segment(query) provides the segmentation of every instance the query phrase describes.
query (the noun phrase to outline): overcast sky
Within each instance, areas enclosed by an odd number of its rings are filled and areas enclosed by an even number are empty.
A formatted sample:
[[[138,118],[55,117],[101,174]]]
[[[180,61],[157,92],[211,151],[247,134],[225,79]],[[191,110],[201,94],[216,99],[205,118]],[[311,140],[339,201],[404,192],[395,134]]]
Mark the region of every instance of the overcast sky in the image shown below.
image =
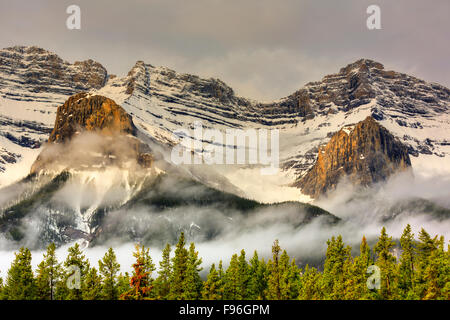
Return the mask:
[[[320,80],[324,75],[337,72],[340,68],[362,57],[373,59],[384,64],[386,68],[411,74],[428,81],[438,82],[450,88],[450,0],[328,0],[151,0],[131,0],[123,1],[101,0],[78,1],[54,0],[0,0],[0,48],[15,45],[36,45],[55,52],[69,62],[91,58],[100,62],[113,74],[125,75],[138,59],[157,66],[163,65],[181,72],[197,74],[204,77],[217,77],[232,86],[237,94],[261,100],[278,99],[291,93],[310,81]],[[368,30],[366,26],[366,9],[371,4],[378,4],[381,8],[382,30]],[[81,7],[81,30],[67,30],[66,25],[66,7],[75,3]]]

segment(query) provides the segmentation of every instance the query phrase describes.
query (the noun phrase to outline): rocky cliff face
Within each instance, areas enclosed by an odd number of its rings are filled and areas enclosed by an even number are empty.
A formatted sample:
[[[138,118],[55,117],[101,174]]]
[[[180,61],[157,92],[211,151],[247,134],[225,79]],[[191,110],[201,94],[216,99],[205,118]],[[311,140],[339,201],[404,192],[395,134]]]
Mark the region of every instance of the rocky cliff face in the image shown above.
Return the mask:
[[[0,94],[8,98],[26,101],[30,99],[44,100],[49,98],[48,94],[67,95],[71,95],[81,91],[101,88],[106,82],[108,74],[105,68],[99,63],[92,60],[80,61],[71,64],[61,59],[58,55],[38,47],[16,46],[0,50]]]
[[[128,165],[130,161],[135,162],[143,167],[148,168],[152,166],[152,157],[148,146],[142,143],[135,137],[136,129],[130,116],[118,105],[111,99],[99,95],[92,96],[86,93],[80,93],[71,97],[62,105],[58,107],[54,129],[51,133],[48,144],[37,158],[31,169],[31,173],[43,171],[58,171],[68,169],[74,169],[101,168],[107,166],[114,165],[122,167]]]
[[[406,170],[412,165],[408,153],[407,148],[383,127],[378,124],[372,117],[368,117],[354,126],[346,126],[332,136],[331,140],[324,146],[319,147],[316,163],[308,173],[294,184],[300,187],[303,193],[316,198],[330,190],[334,189],[342,178],[347,177],[353,184],[366,186],[376,182],[385,180],[391,175],[399,171]]]
[[[297,91],[288,96],[272,102],[265,103],[237,96],[232,89],[219,79],[203,78],[138,61],[124,77],[109,76],[101,65],[93,61],[70,64],[52,53],[40,48],[18,46],[0,50],[0,147],[0,151],[8,160],[1,160],[0,186],[13,181],[9,172],[18,172],[25,162],[27,167],[23,174],[28,173],[28,158],[35,158],[39,152],[39,148],[47,139],[54,126],[57,106],[62,104],[72,95],[82,91],[112,99],[130,115],[137,131],[168,148],[178,142],[174,133],[181,128],[191,128],[194,121],[201,121],[204,126],[224,131],[229,128],[280,128],[280,165],[293,176],[302,177],[312,168],[318,155],[319,146],[327,143],[332,135],[344,126],[356,123],[370,116],[406,145],[414,166],[430,163],[428,157],[442,163],[450,154],[450,89],[435,83],[430,83],[402,73],[385,70],[382,64],[368,59],[360,59],[317,81],[308,83]]]
[[[54,128],[50,135],[49,142],[63,142],[71,139],[73,135],[81,130],[92,131],[105,135],[122,134],[135,134],[135,129],[131,117],[118,105],[111,99],[101,96],[91,96],[86,93],[80,93],[71,97],[62,105],[58,107],[56,119]]]

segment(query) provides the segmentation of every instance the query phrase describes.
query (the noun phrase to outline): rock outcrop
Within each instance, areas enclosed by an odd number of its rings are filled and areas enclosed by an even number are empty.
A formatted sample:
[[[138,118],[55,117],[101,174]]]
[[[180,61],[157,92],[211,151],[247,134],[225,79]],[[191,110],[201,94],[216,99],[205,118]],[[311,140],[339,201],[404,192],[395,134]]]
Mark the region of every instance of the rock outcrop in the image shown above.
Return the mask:
[[[16,46],[0,50],[0,94],[7,98],[24,101],[28,101],[31,99],[38,101],[50,101],[55,98],[48,94],[68,96],[78,92],[101,88],[106,83],[108,76],[107,70],[101,64],[90,59],[86,61],[78,61],[73,64],[63,60],[56,54],[38,47]]]
[[[58,107],[55,125],[47,144],[32,166],[31,173],[36,173],[42,171],[59,171],[69,169],[98,169],[112,165],[120,167],[138,165],[145,168],[151,168],[153,159],[148,146],[135,137],[136,130],[131,117],[124,109],[108,98],[96,95],[92,96],[86,93],[80,93],[71,97],[62,105]]]
[[[385,180],[392,174],[409,168],[411,164],[407,148],[383,127],[376,122],[371,116],[353,126],[346,126],[332,136],[331,140],[324,146],[319,147],[317,160],[311,170],[294,184],[301,188],[302,192],[312,197],[317,198],[328,191],[334,189],[342,178],[347,177],[353,184],[366,186],[376,182]]]
[[[54,128],[50,135],[49,142],[63,142],[71,139],[73,135],[81,130],[92,131],[105,135],[124,134],[135,134],[135,129],[130,115],[126,113],[124,109],[118,105],[111,99],[98,95],[92,96],[86,93],[80,93],[71,97],[62,105],[58,107],[56,119]]]

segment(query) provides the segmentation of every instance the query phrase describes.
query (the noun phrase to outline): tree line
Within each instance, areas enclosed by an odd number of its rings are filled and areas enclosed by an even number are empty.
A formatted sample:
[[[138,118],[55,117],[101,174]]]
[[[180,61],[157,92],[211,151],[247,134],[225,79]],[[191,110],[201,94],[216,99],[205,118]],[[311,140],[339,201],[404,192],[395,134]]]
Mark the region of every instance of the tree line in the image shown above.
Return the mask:
[[[321,300],[344,300],[429,299],[450,300],[450,260],[449,245],[445,248],[444,237],[432,237],[422,228],[416,240],[410,226],[407,225],[397,245],[383,227],[377,242],[372,249],[363,236],[358,255],[352,256],[350,246],[345,245],[341,236],[333,237],[327,241],[326,257],[322,270],[307,265],[301,269],[280,246],[277,240],[273,244],[271,258],[266,261],[255,251],[249,260],[244,250],[232,256],[226,269],[221,262],[212,264],[205,280],[200,277],[202,261],[193,242],[187,247],[185,237],[182,232],[171,257],[172,248],[168,243],[162,252],[162,258],[157,269],[147,247],[136,245],[133,255],[135,259],[131,273],[122,273],[114,251],[111,247],[96,266],[91,266],[77,243],[69,248],[66,260],[62,263],[58,262],[55,252],[56,248],[54,244],[49,245],[37,270],[33,272],[31,261],[32,257],[29,249],[23,247],[17,252],[4,281],[0,277],[0,299],[11,300],[125,300],[159,299],[164,300],[191,300],[195,299],[216,300],[276,300],[280,299]],[[74,265],[79,272],[79,285],[72,288],[67,284],[74,278]],[[367,272],[369,266],[377,266],[375,273]],[[398,259],[393,252],[396,248],[401,252]]]

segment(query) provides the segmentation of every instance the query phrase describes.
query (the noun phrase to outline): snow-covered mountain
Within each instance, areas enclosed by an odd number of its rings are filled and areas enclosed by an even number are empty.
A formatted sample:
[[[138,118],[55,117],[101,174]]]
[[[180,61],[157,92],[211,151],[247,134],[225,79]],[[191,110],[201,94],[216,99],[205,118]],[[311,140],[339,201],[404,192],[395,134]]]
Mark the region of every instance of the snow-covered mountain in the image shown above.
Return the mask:
[[[411,76],[393,71],[386,71],[380,63],[365,59],[361,59],[318,81],[309,83],[291,95],[269,103],[264,103],[236,96],[231,88],[218,79],[205,79],[189,74],[181,74],[169,69],[138,61],[125,77],[109,76],[101,65],[93,61],[70,63],[65,62],[54,54],[35,47],[14,47],[0,50],[1,65],[0,70],[0,185],[5,185],[27,173],[30,165],[39,152],[39,146],[46,140],[55,120],[56,106],[61,104],[71,95],[79,91],[86,91],[111,98],[131,115],[139,132],[164,146],[170,146],[178,142],[174,133],[181,128],[192,128],[194,121],[201,121],[203,126],[223,130],[230,128],[276,128],[280,130],[280,152],[282,171],[278,174],[286,186],[305,175],[315,163],[320,145],[327,143],[333,134],[345,126],[355,124],[371,116],[408,147],[413,169],[418,170],[428,166],[443,166],[450,170],[448,163],[450,151],[450,90],[438,84],[426,82]],[[228,177],[244,191],[250,187],[239,185],[239,179]]]
[[[310,195],[318,196],[316,185],[321,182],[321,191],[334,186],[342,175],[341,168],[356,175],[366,172],[370,174],[351,181],[375,182],[394,173],[397,167],[403,169],[411,167],[416,173],[435,168],[444,173],[450,173],[450,90],[438,84],[429,83],[405,74],[385,70],[381,64],[367,59],[361,59],[318,81],[309,83],[291,95],[272,102],[264,103],[236,96],[231,88],[218,79],[206,79],[138,61],[125,77],[112,76],[98,63],[91,60],[72,64],[41,48],[17,46],[0,50],[0,233],[30,246],[39,246],[52,241],[60,243],[81,239],[100,243],[114,237],[131,240],[174,238],[180,228],[212,238],[220,234],[223,228],[233,228],[284,221],[297,227],[317,217],[331,217],[331,224],[337,221],[329,213],[316,207],[295,203],[280,204],[283,208],[260,204],[287,201],[311,201]],[[193,129],[197,121],[205,127],[223,131],[230,129],[279,129],[281,171],[272,176],[261,176],[258,167],[245,165],[226,168],[186,166],[174,167],[169,160],[170,149],[180,142],[179,129]],[[125,129],[123,138],[133,151],[112,150],[117,141],[110,137],[84,140],[80,132],[91,128],[109,131],[115,127]],[[129,161],[146,164],[152,170],[141,170],[129,165]],[[377,161],[379,152],[385,160],[381,166]],[[207,148],[194,150],[200,157]],[[214,142],[201,139],[202,147]],[[120,152],[131,153],[122,158]],[[334,161],[337,154],[341,161]]]
[[[40,146],[46,141],[55,121],[57,106],[63,103],[70,96],[79,92],[102,87],[105,83],[108,76],[105,68],[100,64],[91,60],[78,62],[71,64],[61,59],[58,55],[37,47],[17,46],[0,50],[0,186],[6,185],[26,175],[30,165],[39,153]]]

